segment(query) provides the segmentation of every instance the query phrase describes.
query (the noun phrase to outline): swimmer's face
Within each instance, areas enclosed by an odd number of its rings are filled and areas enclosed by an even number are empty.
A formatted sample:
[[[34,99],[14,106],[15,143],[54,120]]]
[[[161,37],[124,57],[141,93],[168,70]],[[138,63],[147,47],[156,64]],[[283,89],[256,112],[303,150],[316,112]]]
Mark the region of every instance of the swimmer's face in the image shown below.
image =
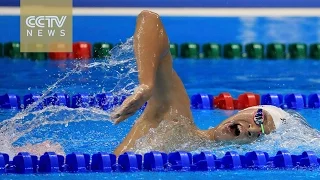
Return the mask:
[[[242,111],[229,118],[224,121],[213,130],[213,137],[215,141],[229,141],[242,143],[246,143],[254,141],[262,135],[262,131],[260,126],[255,124],[253,117],[255,113],[258,110],[254,109],[248,109],[243,111]],[[263,110],[264,116],[264,121],[263,125],[264,125],[265,134],[270,134],[275,128],[272,118],[268,112]]]

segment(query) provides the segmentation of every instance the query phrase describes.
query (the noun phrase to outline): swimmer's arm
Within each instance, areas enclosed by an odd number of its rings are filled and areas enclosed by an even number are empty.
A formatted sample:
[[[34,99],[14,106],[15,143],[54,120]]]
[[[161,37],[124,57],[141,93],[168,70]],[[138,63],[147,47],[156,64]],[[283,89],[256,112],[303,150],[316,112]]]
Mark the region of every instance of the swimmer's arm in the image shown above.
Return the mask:
[[[139,75],[139,79],[140,85],[147,85],[150,89],[150,93],[152,93],[152,90],[155,84],[155,80],[158,67],[163,56],[168,52],[169,48],[169,44],[167,36],[165,33],[164,28],[162,24],[158,15],[152,12],[144,11],[138,16],[136,28],[134,36],[134,51],[137,62],[137,64]],[[152,94],[147,94],[150,96]]]
[[[134,35],[134,51],[137,63],[138,73],[139,82],[140,84],[135,93],[131,96],[126,99],[122,105],[111,117],[116,124],[128,118],[134,114],[144,103],[150,99],[154,90],[155,84],[156,74],[162,57],[168,53],[169,49],[169,44],[168,39],[158,15],[149,11],[142,11],[139,15],[137,19],[136,27]]]

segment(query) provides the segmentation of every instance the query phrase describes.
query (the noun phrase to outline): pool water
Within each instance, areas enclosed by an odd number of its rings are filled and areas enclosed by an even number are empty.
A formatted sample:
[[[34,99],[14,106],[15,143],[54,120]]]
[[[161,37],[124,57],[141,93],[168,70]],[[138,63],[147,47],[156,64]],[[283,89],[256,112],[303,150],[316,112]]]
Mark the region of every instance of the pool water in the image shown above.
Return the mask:
[[[258,94],[271,93],[278,93],[282,94],[295,93],[311,94],[320,92],[320,82],[319,69],[320,61],[306,60],[237,60],[207,60],[175,59],[173,63],[175,69],[182,80],[190,96],[197,93],[206,93],[216,95],[222,92],[230,92],[234,98],[245,92],[253,92]],[[137,83],[137,77],[134,60],[130,51],[118,61],[112,60],[68,61],[37,61],[0,59],[1,70],[0,75],[0,94],[13,93],[22,96],[31,93],[44,93],[65,92],[71,96],[77,93],[91,93],[112,92],[116,95],[123,94],[130,94]],[[11,131],[17,133],[10,136],[14,140],[13,145],[22,145],[26,143],[37,143],[47,140],[60,143],[68,154],[74,151],[93,154],[101,151],[112,152],[126,135],[141,111],[126,121],[116,126],[111,123],[108,118],[110,112],[96,109],[73,109],[55,106],[38,111],[32,111],[0,110],[0,120],[12,122]],[[40,178],[53,179],[59,177],[65,179],[73,178],[78,179],[105,179],[109,178],[130,179],[147,179],[151,178],[162,179],[194,179],[211,178],[228,179],[232,177],[254,179],[281,179],[290,177],[290,179],[315,179],[319,174],[319,170],[264,170],[254,171],[250,170],[224,171],[220,170],[213,172],[183,172],[155,173],[149,172],[127,173],[52,174],[48,175],[3,175],[0,179],[35,179]],[[254,143],[242,146],[232,145],[211,149],[216,154],[221,157],[227,150],[236,150],[241,153],[253,150],[262,150],[274,155],[279,149],[286,149],[293,153],[299,154],[306,150],[311,150],[320,155],[320,133],[317,132],[320,128],[320,109],[304,109],[298,111],[306,120],[312,128],[291,127]],[[214,110],[192,110],[195,122],[201,130],[216,126],[223,120],[237,111]],[[1,149],[6,149],[2,143]]]

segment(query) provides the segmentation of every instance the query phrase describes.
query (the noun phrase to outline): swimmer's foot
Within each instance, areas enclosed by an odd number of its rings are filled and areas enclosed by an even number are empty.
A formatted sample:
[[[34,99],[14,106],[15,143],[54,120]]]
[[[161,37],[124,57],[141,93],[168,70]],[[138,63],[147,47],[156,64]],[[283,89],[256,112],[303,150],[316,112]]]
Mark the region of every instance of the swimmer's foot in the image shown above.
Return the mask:
[[[130,117],[131,116],[145,104],[145,102],[147,102],[151,96],[152,92],[151,93],[152,89],[145,85],[140,85],[137,89],[134,94],[127,98],[123,103],[111,116],[111,118],[114,122],[114,124],[117,124]]]

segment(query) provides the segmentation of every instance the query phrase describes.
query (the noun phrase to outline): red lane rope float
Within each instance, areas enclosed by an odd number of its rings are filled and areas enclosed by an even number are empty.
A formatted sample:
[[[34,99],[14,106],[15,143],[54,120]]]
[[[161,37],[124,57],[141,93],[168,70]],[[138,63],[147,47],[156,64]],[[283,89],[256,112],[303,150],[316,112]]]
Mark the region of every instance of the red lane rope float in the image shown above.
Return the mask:
[[[230,93],[224,92],[215,97],[214,96],[213,102],[214,100],[214,107],[220,109],[231,110],[240,109],[244,109],[253,106],[259,105],[260,103],[260,95],[252,93],[246,93],[242,94],[236,99],[233,98]]]
[[[73,44],[73,58],[79,60],[87,60],[91,58],[91,48],[92,48],[90,43],[86,42],[77,42]]]
[[[232,97],[230,93],[225,92],[218,95],[219,96],[214,97],[214,107],[220,109],[230,110],[234,110],[235,109],[234,106],[235,102],[234,104],[234,99]]]
[[[73,56],[71,52],[65,52],[65,49],[66,51],[68,45],[63,43],[54,43],[56,44],[51,44],[50,48],[54,51],[48,53],[48,55],[49,59],[54,60],[64,60],[73,59]]]

